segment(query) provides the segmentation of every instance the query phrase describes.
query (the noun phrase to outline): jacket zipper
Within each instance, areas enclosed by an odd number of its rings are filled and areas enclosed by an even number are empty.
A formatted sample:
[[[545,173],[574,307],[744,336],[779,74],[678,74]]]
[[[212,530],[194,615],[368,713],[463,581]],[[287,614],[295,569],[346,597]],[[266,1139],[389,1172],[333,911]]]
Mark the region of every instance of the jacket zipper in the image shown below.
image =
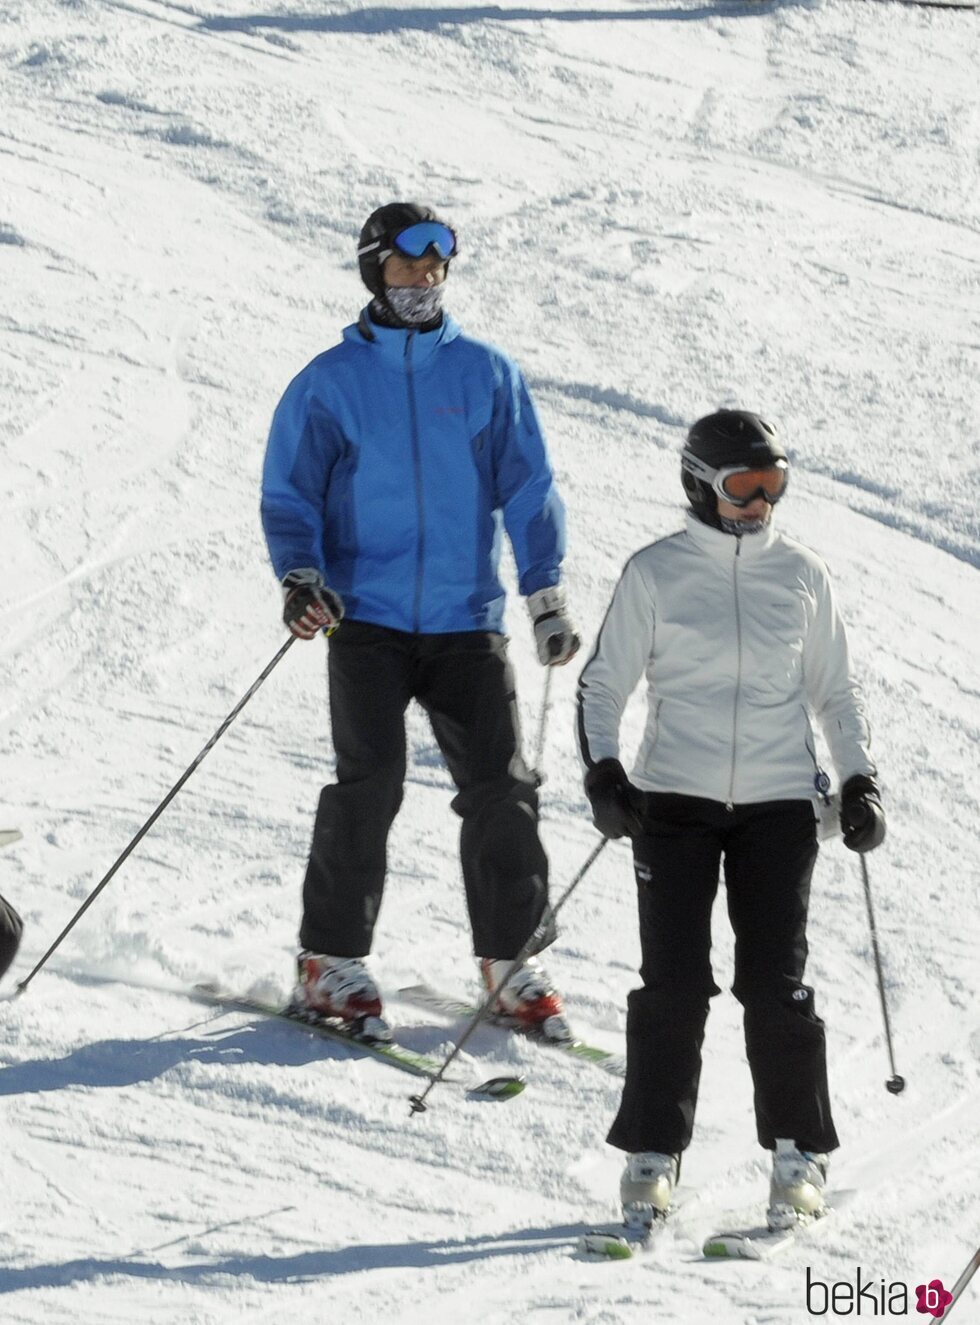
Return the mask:
[[[734,810],[734,783],[736,768],[736,757],[738,726],[738,706],[740,697],[742,662],[742,650],[741,627],[738,586],[738,566],[741,549],[741,538],[737,535],[735,557],[733,561],[733,588],[736,636],[737,662],[732,721],[732,748],[729,791],[725,809],[730,812]]]
[[[421,445],[418,423],[418,416],[411,351],[414,332],[409,332],[406,337],[405,358],[413,457],[413,465],[415,478],[418,527],[416,583],[413,610],[413,626],[415,634],[420,632],[425,536],[425,511],[422,480]]]

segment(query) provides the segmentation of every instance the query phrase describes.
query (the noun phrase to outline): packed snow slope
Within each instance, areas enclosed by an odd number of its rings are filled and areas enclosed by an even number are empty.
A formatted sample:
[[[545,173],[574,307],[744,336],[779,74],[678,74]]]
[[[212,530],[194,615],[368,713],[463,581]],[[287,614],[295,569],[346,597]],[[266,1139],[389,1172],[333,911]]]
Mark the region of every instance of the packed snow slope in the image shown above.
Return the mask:
[[[980,1231],[980,1033],[977,892],[977,439],[980,434],[980,42],[975,14],[877,3],[690,0],[388,6],[325,1],[5,0],[0,11],[0,825],[25,832],[0,858],[0,888],[25,914],[25,946],[0,1001],[0,1318],[12,1325],[227,1325],[305,1321],[779,1325],[810,1320],[806,1279],[908,1286],[938,1277],[950,1286]],[[821,1238],[768,1265],[705,1263],[698,1248],[726,1209],[763,1206],[767,1165],[754,1133],[723,899],[716,918],[717,998],[709,1025],[701,1111],[683,1177],[702,1194],[651,1256],[616,1266],[575,1256],[576,1233],[613,1217],[620,1157],[604,1145],[619,1085],[595,1069],[486,1030],[467,1046],[462,1078],[524,1071],[530,1088],[513,1103],[477,1103],[449,1084],[410,1120],[411,1078],[288,1026],[195,1006],[181,991],[203,976],[237,989],[288,990],[313,808],[331,769],[322,642],[294,647],[23,997],[10,995],[285,638],[256,509],[265,432],[280,391],[365,301],[353,261],[357,227],[376,204],[404,196],[432,200],[462,235],[447,302],[466,327],[513,352],[535,390],[569,510],[568,594],[589,645],[626,556],[681,523],[678,447],[691,420],[720,405],[756,408],[780,424],[794,463],[780,525],[821,552],[835,575],[872,717],[891,833],[869,861],[904,1095],[892,1097],[858,859],[828,842],[815,879],[809,972],[828,1026],[840,1132],[833,1184],[859,1193]],[[394,992],[421,977],[457,994],[473,984],[448,779],[424,720],[411,712],[408,796],[390,842],[390,882],[372,961],[404,1043],[446,1051],[459,1024],[400,1004]],[[569,904],[548,963],[583,1038],[619,1050],[638,955],[629,854],[621,843],[606,850]],[[543,825],[557,896],[593,847],[571,732],[576,665],[555,676],[544,753]],[[508,616],[528,746],[534,751],[544,684],[519,598]],[[954,1319],[980,1320],[976,1287]]]

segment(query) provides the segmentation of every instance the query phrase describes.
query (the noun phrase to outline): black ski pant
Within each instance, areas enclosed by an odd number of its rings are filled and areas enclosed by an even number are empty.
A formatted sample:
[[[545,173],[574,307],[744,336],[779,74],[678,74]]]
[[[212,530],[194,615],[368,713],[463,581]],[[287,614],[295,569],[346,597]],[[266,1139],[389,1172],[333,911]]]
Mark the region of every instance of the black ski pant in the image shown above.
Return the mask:
[[[642,831],[632,839],[638,893],[643,986],[629,994],[627,1022],[627,1075],[620,1108],[607,1139],[625,1151],[683,1152],[691,1140],[698,1093],[702,1046],[710,998],[720,992],[710,968],[711,916],[723,858],[728,911],[735,938],[734,994],[743,1006],[745,1043],[753,1084],[758,1140],[763,1147],[774,1150],[776,1137],[790,1139],[803,1149],[826,1153],[839,1145],[829,1102],[824,1024],[815,1014],[812,988],[802,983],[807,953],[806,926],[810,881],[817,853],[815,820],[811,802],[795,800],[733,806],[679,794],[643,793]]]
[[[321,790],[304,890],[304,912],[299,941],[305,949],[356,958],[369,953],[385,882],[387,836],[402,800],[406,766],[405,711],[413,698],[424,708],[458,791],[451,805],[461,819],[460,854],[475,954],[486,957],[514,958],[539,923],[547,904],[548,863],[538,835],[537,779],[523,761],[513,674],[502,635],[482,631],[420,635],[347,620],[329,641],[330,708],[337,781]]]
[[[0,895],[0,978],[5,973],[13,961],[19,946],[22,930],[22,922],[14,908]]]

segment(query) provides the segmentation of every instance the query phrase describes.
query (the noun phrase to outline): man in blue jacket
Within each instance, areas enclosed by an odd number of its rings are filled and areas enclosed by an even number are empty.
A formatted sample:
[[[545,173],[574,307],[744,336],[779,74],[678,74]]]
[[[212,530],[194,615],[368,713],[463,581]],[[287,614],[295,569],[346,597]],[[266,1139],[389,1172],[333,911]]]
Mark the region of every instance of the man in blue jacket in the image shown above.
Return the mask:
[[[535,956],[499,989],[501,978],[547,909],[547,860],[538,836],[536,778],[522,759],[513,678],[503,634],[504,592],[497,574],[502,531],[509,537],[543,665],[565,664],[579,648],[560,581],[565,519],[533,405],[519,369],[501,350],[466,336],[440,306],[457,236],[429,208],[413,203],[391,203],[375,211],[362,228],[358,252],[360,273],[373,298],[337,346],[318,356],[292,381],[274,415],[264,467],[262,517],[273,566],[285,588],[284,622],[302,640],[327,632],[331,722],[338,780],[321,792],[304,889],[296,1003],[320,1015],[340,1018],[367,1035],[385,1037],[381,998],[363,959],[369,954],[384,886],[388,832],[402,800],[406,769],[405,710],[413,697],[424,708],[457,788],[453,808],[461,818],[460,854],[474,945],[487,989],[497,989],[499,1010],[553,1038],[569,1037],[560,997]]]

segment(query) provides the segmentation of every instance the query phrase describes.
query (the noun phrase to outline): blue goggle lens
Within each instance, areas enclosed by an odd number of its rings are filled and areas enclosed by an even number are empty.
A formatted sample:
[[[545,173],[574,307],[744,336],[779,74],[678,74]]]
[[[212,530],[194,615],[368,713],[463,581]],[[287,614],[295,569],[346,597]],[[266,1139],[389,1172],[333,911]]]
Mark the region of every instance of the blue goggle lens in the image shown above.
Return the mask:
[[[456,252],[456,240],[452,230],[441,222],[425,221],[414,224],[399,233],[392,240],[394,248],[404,255],[413,258],[421,258],[431,247],[442,260],[449,260]]]

